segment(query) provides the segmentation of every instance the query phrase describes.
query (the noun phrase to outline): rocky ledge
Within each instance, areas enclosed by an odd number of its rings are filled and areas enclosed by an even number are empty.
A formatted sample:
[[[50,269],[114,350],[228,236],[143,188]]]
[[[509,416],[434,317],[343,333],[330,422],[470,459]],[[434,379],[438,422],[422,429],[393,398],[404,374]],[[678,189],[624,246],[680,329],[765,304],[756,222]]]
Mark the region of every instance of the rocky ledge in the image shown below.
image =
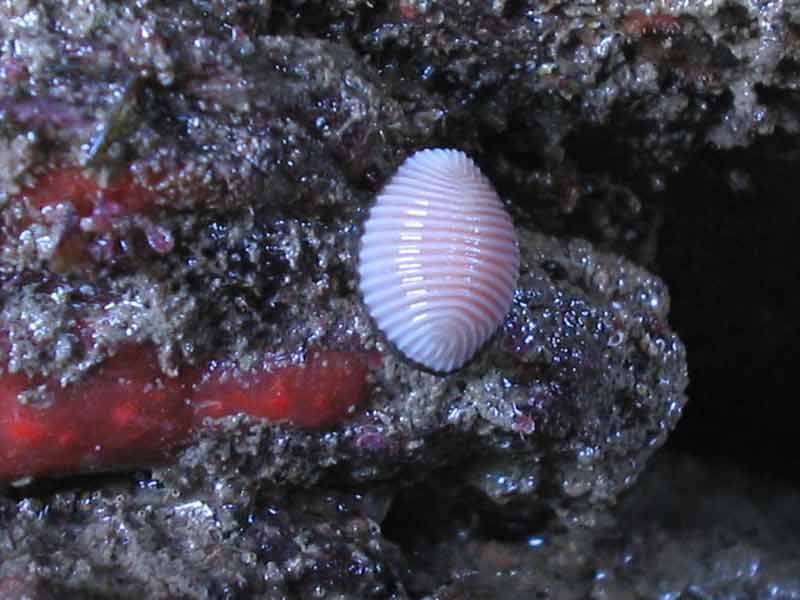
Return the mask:
[[[84,3],[18,2],[0,6],[0,476],[0,589],[5,597],[296,598],[498,598],[500,588],[563,598],[647,588],[659,566],[648,560],[647,512],[615,504],[647,493],[637,482],[682,415],[688,381],[685,347],[669,325],[670,295],[657,270],[671,181],[710,144],[719,149],[748,147],[762,136],[795,131],[798,16],[780,3],[709,2],[698,5],[441,0],[123,3],[90,0]],[[512,307],[497,333],[464,368],[445,376],[404,360],[376,328],[359,297],[356,265],[362,224],[377,192],[404,158],[425,147],[453,147],[469,153],[493,181],[517,226],[522,264]],[[672,571],[663,578],[677,594],[718,575],[711,567],[689,580]],[[622,547],[634,547],[632,561],[608,565]],[[730,578],[733,591],[757,584],[739,575]],[[645,475],[662,482],[673,471],[660,467]],[[747,186],[747,178],[732,170],[727,179]],[[702,549],[716,556],[726,548],[713,544]],[[681,553],[678,542],[659,551]],[[664,492],[679,507],[680,495]]]

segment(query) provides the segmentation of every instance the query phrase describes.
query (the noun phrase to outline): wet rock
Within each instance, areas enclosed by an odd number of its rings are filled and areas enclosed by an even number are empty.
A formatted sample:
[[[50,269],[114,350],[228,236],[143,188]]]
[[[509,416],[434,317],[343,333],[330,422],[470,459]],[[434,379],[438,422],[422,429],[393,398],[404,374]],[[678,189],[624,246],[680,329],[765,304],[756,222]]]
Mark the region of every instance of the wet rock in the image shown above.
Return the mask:
[[[313,496],[264,493],[250,502],[219,504],[202,497],[177,495],[153,482],[142,481],[138,486],[108,483],[103,490],[68,491],[53,495],[45,502],[28,498],[15,504],[5,499],[0,506],[0,586],[5,598],[91,597],[98,598],[144,595],[150,598],[282,598],[291,597],[408,598],[400,579],[404,558],[392,543],[382,538],[373,513],[380,500],[357,493],[316,492]]]
[[[661,195],[667,178],[680,170],[709,145],[716,148],[742,148],[767,135],[797,131],[797,19],[791,6],[746,1],[659,5],[647,2],[572,3],[542,2],[414,1],[394,0],[378,11],[341,2],[318,3],[316,12],[304,10],[306,2],[283,3],[273,11],[272,24],[279,31],[322,37],[358,48],[392,85],[394,95],[422,121],[437,114],[435,137],[479,155],[483,166],[505,195],[532,211],[551,232],[571,231],[641,260],[652,260],[663,207],[670,197]]]
[[[183,455],[180,463],[160,476],[182,481],[191,473],[190,487],[206,481],[224,481],[235,488],[267,481],[308,485],[325,478],[362,484],[395,476],[420,479],[447,464],[455,471],[448,485],[476,488],[515,519],[525,520],[529,512],[547,511],[565,520],[575,510],[611,500],[634,482],[650,454],[665,441],[685,402],[686,370],[684,348],[664,322],[669,301],[661,281],[617,257],[599,254],[584,242],[566,243],[522,230],[521,240],[523,272],[513,307],[500,334],[465,368],[447,377],[421,371],[398,355],[371,325],[357,301],[344,314],[357,315],[364,328],[347,333],[361,336],[361,346],[376,350],[380,359],[370,372],[370,400],[326,435],[278,427],[252,429],[246,421],[225,422],[221,430],[204,433]]]
[[[545,595],[560,598],[608,598],[694,596],[703,598],[772,596],[791,597],[799,592],[800,549],[792,532],[797,530],[796,490],[774,481],[765,481],[725,464],[703,464],[687,457],[660,455],[651,471],[613,513],[600,522],[594,532],[533,530],[513,541],[485,540],[480,518],[470,518],[466,509],[453,519],[448,542],[431,547],[425,538],[409,544],[418,551],[415,571],[433,579],[452,580],[425,598],[444,600],[453,598],[500,599]]]
[[[560,513],[568,506],[607,502],[630,485],[680,416],[686,383],[684,349],[666,324],[669,297],[661,281],[631,264],[578,241],[562,241],[539,234],[523,208],[517,208],[523,258],[522,275],[515,302],[501,333],[469,366],[448,378],[418,370],[394,352],[372,325],[355,291],[359,224],[378,185],[414,144],[445,140],[414,124],[414,115],[379,65],[334,36],[327,41],[287,34],[282,16],[271,13],[259,35],[250,35],[238,25],[243,15],[213,16],[188,3],[176,9],[148,11],[91,5],[109,19],[88,24],[94,34],[66,26],[64,36],[38,36],[47,19],[33,6],[28,27],[13,19],[7,32],[53,50],[51,58],[27,67],[28,78],[9,90],[9,101],[38,89],[69,62],[77,60],[85,81],[79,87],[71,78],[53,99],[96,107],[97,130],[121,139],[99,142],[76,131],[40,158],[41,166],[29,169],[23,189],[7,206],[6,271],[31,273],[29,285],[5,287],[9,371],[70,383],[99,367],[129,342],[155,346],[164,375],[174,377],[208,361],[235,379],[247,381],[269,355],[271,368],[303,364],[316,349],[372,354],[368,400],[343,417],[340,426],[326,435],[279,426],[275,435],[245,437],[264,461],[249,470],[227,448],[230,434],[209,433],[214,442],[189,448],[189,462],[246,479],[269,469],[272,480],[308,484],[334,472],[357,484],[411,472],[419,478],[460,456],[465,481],[488,481],[521,468],[536,483],[499,496],[490,485],[483,491],[500,505],[519,500]],[[90,247],[105,243],[113,253],[91,252],[85,261],[53,263],[56,254],[15,252],[30,237],[59,249],[70,225],[52,225],[38,213],[60,201],[82,216],[78,239]],[[442,67],[457,88],[475,65],[454,40],[468,22],[456,16],[439,42],[452,55]],[[106,53],[124,32],[153,42],[148,54],[90,69],[82,55]],[[462,97],[461,116],[474,107],[470,97],[495,85],[487,80]],[[62,281],[62,299],[54,299],[45,280],[53,270]],[[37,120],[8,123],[13,136],[27,128],[42,135]],[[84,341],[75,351],[58,354],[58,341],[67,336]],[[494,48],[490,72],[514,57]],[[494,14],[479,16],[497,32],[506,17]],[[153,243],[153,229],[170,232],[170,244]],[[193,44],[167,44],[161,29]],[[115,95],[112,86],[135,77],[136,83]],[[47,17],[58,24],[75,22],[56,11]],[[116,153],[100,151],[114,143],[126,146]],[[221,37],[223,23],[240,33]],[[478,27],[476,40],[489,35]],[[285,453],[300,446],[303,454]]]
[[[256,496],[197,493],[184,494],[143,477],[137,486],[107,479],[101,491],[85,480],[82,491],[59,491],[46,499],[2,500],[0,507],[0,588],[11,598],[48,598],[66,595],[106,598],[124,593],[163,597],[207,598],[340,596],[350,598],[518,598],[541,593],[560,598],[610,597],[615,598],[692,594],[703,597],[775,595],[788,598],[798,593],[797,492],[783,484],[751,476],[729,465],[701,463],[689,458],[662,453],[648,473],[615,510],[598,516],[592,528],[552,528],[544,521],[498,536],[494,516],[475,495],[456,492],[436,480],[400,491],[381,485],[367,493],[317,488],[307,492],[263,489]]]
[[[9,403],[48,411],[136,344],[153,352],[141,369],[180,388],[193,417],[166,460],[139,453],[104,463],[28,466],[11,477],[145,466],[153,472],[9,487],[0,510],[0,590],[10,595],[108,597],[112,590],[149,597],[409,597],[494,597],[557,590],[564,598],[658,593],[737,594],[752,590],[796,590],[792,547],[709,518],[690,531],[677,529],[640,508],[652,500],[634,485],[676,424],[686,403],[687,369],[684,347],[669,325],[670,295],[656,272],[674,274],[685,251],[671,193],[709,152],[736,152],[797,131],[797,20],[788,4],[741,1],[696,4],[415,1],[182,2],[159,6],[91,1],[68,7],[49,2],[15,2],[0,6],[0,336],[5,388],[22,377],[28,386]],[[362,220],[374,195],[397,165],[417,148],[447,145],[469,151],[496,184],[519,226],[523,267],[513,306],[499,334],[462,370],[444,377],[411,366],[381,337],[357,296],[355,263]],[[316,421],[297,382],[308,367],[318,376],[312,390],[357,390]],[[722,175],[738,195],[760,186],[743,155]],[[330,380],[313,356],[360,357]],[[219,398],[228,407],[279,406],[283,412],[234,415],[214,409]],[[680,508],[696,501],[667,491],[664,501]],[[763,331],[776,331],[785,313],[768,313]],[[679,307],[695,303],[692,285],[683,285]],[[651,476],[665,482],[683,473],[660,468]],[[677,246],[660,247],[664,220]],[[693,331],[715,320],[713,308]],[[182,377],[202,373],[183,390]]]

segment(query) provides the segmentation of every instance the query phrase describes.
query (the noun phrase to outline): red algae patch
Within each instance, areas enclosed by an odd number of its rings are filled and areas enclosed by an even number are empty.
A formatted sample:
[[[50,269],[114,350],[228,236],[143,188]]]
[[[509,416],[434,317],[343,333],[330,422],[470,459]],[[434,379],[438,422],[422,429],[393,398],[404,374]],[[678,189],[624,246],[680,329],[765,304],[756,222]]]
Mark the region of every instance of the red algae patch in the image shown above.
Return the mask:
[[[153,348],[132,345],[125,348],[81,381],[63,388],[52,386],[44,404],[22,404],[17,395],[34,383],[25,375],[8,373],[0,377],[0,480],[14,480],[30,476],[52,476],[142,466],[165,460],[169,452],[187,443],[195,429],[208,417],[215,418],[241,413],[309,428],[329,427],[341,420],[350,408],[365,400],[368,394],[367,375],[367,355],[358,352],[322,351],[313,353],[304,365],[291,365],[271,371],[261,370],[237,376],[214,368],[214,362],[204,374],[196,369],[186,369],[175,379],[161,374]]]
[[[111,202],[116,204],[127,214],[145,214],[153,206],[155,198],[154,194],[138,182],[130,171],[124,171],[109,180],[108,185],[102,186],[89,176],[84,169],[77,166],[60,166],[45,173],[38,178],[35,184],[23,190],[22,196],[27,198],[33,206],[40,208],[66,201],[71,202],[79,215],[88,217],[99,204]]]
[[[367,357],[361,353],[340,351],[319,351],[313,353],[304,365],[283,367],[274,371],[259,371],[238,376],[223,372],[214,372],[199,386],[193,402],[198,417],[220,417],[237,412],[241,412],[275,421],[285,420],[302,427],[319,428],[332,426],[344,416],[349,409],[365,400],[368,394],[367,375]]]
[[[15,201],[26,203],[29,212],[16,225],[23,229],[35,224],[57,227],[61,232],[56,246],[48,260],[50,268],[58,273],[89,267],[92,263],[107,260],[109,253],[108,249],[113,243],[115,226],[125,219],[138,219],[138,225],[145,228],[149,240],[153,225],[148,217],[156,207],[157,195],[137,180],[132,171],[124,170],[111,177],[102,185],[80,166],[58,165],[38,175],[34,183],[22,189]]]
[[[49,401],[46,405],[20,403],[17,395],[31,384],[27,376],[16,374],[6,374],[0,378],[0,479],[8,480],[28,476],[56,475],[146,464],[161,457],[165,451],[187,440],[192,428],[192,412],[186,402],[192,378],[189,373],[177,378],[167,378],[160,371],[153,349],[131,346],[125,348],[80,382],[61,388],[49,389]]]
[[[620,28],[627,36],[634,37],[640,37],[653,34],[672,35],[681,32],[681,17],[662,13],[649,14],[641,10],[634,10],[625,16],[621,21]]]

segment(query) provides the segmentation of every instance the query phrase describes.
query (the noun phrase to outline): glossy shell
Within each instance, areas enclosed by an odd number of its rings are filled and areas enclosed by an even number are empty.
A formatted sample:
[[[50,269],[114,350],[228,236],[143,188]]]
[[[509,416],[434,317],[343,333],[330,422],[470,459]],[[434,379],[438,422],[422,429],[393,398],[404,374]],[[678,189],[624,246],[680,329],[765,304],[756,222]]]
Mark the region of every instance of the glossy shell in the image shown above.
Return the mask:
[[[470,360],[501,324],[510,307],[519,269],[519,252],[513,223],[493,187],[470,158],[456,150],[433,149],[417,152],[405,162],[379,195],[366,222],[359,257],[360,290],[371,315],[391,343],[410,359],[434,371],[445,372],[457,369]]]

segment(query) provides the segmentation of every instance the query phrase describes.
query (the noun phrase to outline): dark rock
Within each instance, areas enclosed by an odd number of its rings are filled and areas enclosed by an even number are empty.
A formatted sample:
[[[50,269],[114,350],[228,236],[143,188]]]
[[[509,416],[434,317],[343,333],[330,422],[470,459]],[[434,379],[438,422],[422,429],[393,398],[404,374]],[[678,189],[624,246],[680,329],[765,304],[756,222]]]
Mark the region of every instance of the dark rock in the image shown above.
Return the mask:
[[[379,350],[382,364],[372,372],[372,401],[338,429],[325,434],[251,425],[247,420],[232,419],[205,435],[184,453],[180,464],[159,477],[183,481],[192,472],[191,486],[223,481],[237,489],[244,483],[250,489],[267,481],[307,485],[323,477],[360,484],[392,477],[420,478],[446,464],[455,472],[449,485],[475,487],[498,506],[525,505],[515,509],[519,519],[528,511],[553,510],[604,503],[632,484],[650,454],[663,443],[680,415],[685,398],[682,392],[686,384],[684,347],[664,323],[669,301],[661,281],[622,259],[596,253],[584,242],[565,243],[521,230],[522,275],[512,310],[500,334],[465,368],[447,377],[424,372],[405,361],[373,330],[360,304],[351,305],[343,315],[354,315],[349,325],[343,321],[334,330],[361,337],[363,346]],[[565,275],[555,283],[540,265],[557,262]],[[337,316],[331,311],[329,319],[335,324]]]
[[[42,89],[67,63],[81,72],[81,83],[69,78],[54,100],[95,107],[98,131],[124,133],[115,143],[128,145],[114,158],[99,151],[84,157],[86,147],[102,148],[76,130],[39,159],[52,170],[72,155],[92,166],[71,176],[76,193],[112,194],[130,215],[112,218],[111,233],[121,249],[119,256],[60,264],[62,299],[40,284],[5,288],[10,368],[72,380],[101,362],[127,340],[156,345],[163,370],[170,374],[209,358],[247,370],[265,350],[299,360],[312,348],[378,350],[381,364],[372,371],[372,400],[337,431],[322,434],[279,428],[255,443],[263,460],[250,476],[307,484],[333,469],[358,484],[411,471],[420,477],[457,457],[466,464],[464,480],[503,477],[501,469],[523,470],[536,484],[507,493],[484,490],[502,505],[520,497],[558,509],[568,504],[609,500],[633,482],[649,454],[662,443],[680,415],[686,382],[683,348],[666,324],[669,299],[661,281],[621,259],[595,252],[588,243],[559,241],[536,233],[522,209],[518,210],[523,265],[517,300],[501,332],[468,367],[447,378],[420,371],[395,354],[370,322],[357,296],[355,266],[360,220],[384,177],[417,143],[443,143],[447,138],[420,131],[403,95],[408,72],[392,85],[379,51],[366,61],[339,36],[327,41],[289,35],[246,35],[235,15],[220,17],[187,3],[176,9],[148,11],[89,5],[85,16],[48,13],[66,34],[45,36],[45,16],[38,28],[8,31],[44,48],[56,47],[64,51],[27,69],[28,77],[7,92],[10,99]],[[534,31],[529,16],[477,15],[478,6],[457,14],[447,2],[430,13],[451,16],[439,42],[447,59],[436,67],[453,88],[448,114],[462,119],[475,110],[474,98],[504,79],[498,74],[464,88],[477,63],[466,55],[465,27],[473,27],[474,44],[510,25],[518,42]],[[54,239],[51,254],[14,252],[34,236],[39,248],[50,226],[36,217],[13,219],[32,197],[41,206],[35,180],[7,205],[11,233],[5,242],[6,270],[52,271],[60,242]],[[120,196],[115,183],[93,183],[103,169],[125,170],[151,195],[132,205],[137,186]],[[147,41],[148,51],[122,44],[127,59],[92,68],[83,57],[103,54],[131,36]],[[170,248],[153,248],[151,236],[132,237],[131,227],[171,231]],[[486,58],[491,69],[505,71],[524,46],[508,54],[496,46]],[[89,340],[88,347],[58,360],[58,344],[65,335]],[[534,94],[543,84],[528,74],[515,84],[518,93]],[[420,103],[444,100],[431,81],[420,88]],[[504,94],[493,101],[490,112],[498,117],[515,109]],[[383,449],[363,442],[365,435],[381,435]],[[135,86],[115,94],[113,85],[136,78]],[[281,30],[283,18],[277,12],[264,22]],[[19,135],[28,124],[11,122],[9,136]],[[187,459],[215,470],[213,457]],[[80,22],[94,34],[70,35]],[[98,323],[89,336],[81,334],[86,322]],[[429,51],[415,46],[412,63]],[[227,449],[229,433],[213,435]],[[87,245],[97,242],[91,230],[83,233]],[[93,10],[102,12],[107,19],[89,20]],[[240,33],[221,37],[222,25]],[[428,24],[417,32],[424,37],[432,34]],[[481,151],[468,137],[462,145]],[[244,476],[236,465],[234,479]]]
[[[401,580],[404,559],[392,543],[382,538],[373,512],[382,500],[355,493],[336,493],[317,490],[312,494],[262,494],[251,502],[217,503],[198,496],[182,496],[151,482],[141,481],[137,487],[107,483],[104,489],[61,492],[43,501],[30,499],[14,504],[6,500],[0,508],[0,586],[5,598],[44,597],[121,598],[142,595],[149,598],[302,598],[339,595],[350,598],[407,598]]]
[[[728,408],[715,380],[729,377],[728,356],[765,354],[742,387],[760,401],[764,382],[785,373],[796,321],[788,303],[761,301],[760,280],[782,291],[787,264],[779,254],[794,221],[767,206],[756,216],[779,231],[760,277],[719,260],[717,241],[726,239],[726,212],[704,196],[724,188],[739,202],[761,190],[787,189],[798,121],[798,18],[790,5],[739,0],[680,5],[673,10],[643,2],[577,3],[451,0],[182,1],[155,6],[94,0],[70,7],[47,0],[0,7],[0,346],[6,369],[63,386],[78,383],[132,342],[155,348],[159,370],[168,378],[213,361],[222,370],[250,373],[272,355],[276,365],[301,365],[317,348],[368,355],[370,396],[326,432],[237,415],[209,421],[173,461],[146,473],[20,483],[0,498],[0,592],[10,597],[377,597],[498,598],[540,593],[561,597],[797,595],[796,548],[777,534],[797,523],[752,517],[766,502],[702,467],[659,465],[637,489],[650,457],[674,428],[686,403],[687,367],[683,345],[669,325],[670,295],[658,272],[677,285],[676,307],[705,389],[719,399],[700,400],[702,419],[680,441],[726,431],[737,446],[737,430],[707,426]],[[375,193],[402,160],[420,147],[463,148],[485,169],[514,214],[520,233],[523,268],[513,306],[498,334],[464,369],[444,377],[410,366],[376,331],[358,297],[355,264],[362,220]],[[747,324],[750,300],[766,308],[743,342],[715,327],[722,313]],[[703,502],[706,487],[732,506],[718,521],[709,507],[689,528],[676,525]],[[762,417],[788,440],[791,411]],[[747,232],[754,211],[740,205],[734,232]],[[751,422],[752,403],[725,422]],[[685,496],[664,485],[676,478],[690,487]],[[758,436],[742,444],[758,455]],[[34,388],[20,401],[39,401]]]
[[[446,600],[455,598],[506,599],[534,597],[575,598],[639,598],[672,597],[725,598],[792,597],[800,593],[800,548],[797,543],[797,491],[782,484],[745,473],[728,465],[704,465],[688,458],[666,454],[657,458],[651,470],[613,513],[597,523],[594,531],[535,531],[515,540],[487,539],[477,521],[463,506],[461,514],[451,509],[450,534],[439,533],[447,542],[431,545],[423,538],[405,542],[415,549],[414,571],[433,579],[452,580],[427,598]]]

